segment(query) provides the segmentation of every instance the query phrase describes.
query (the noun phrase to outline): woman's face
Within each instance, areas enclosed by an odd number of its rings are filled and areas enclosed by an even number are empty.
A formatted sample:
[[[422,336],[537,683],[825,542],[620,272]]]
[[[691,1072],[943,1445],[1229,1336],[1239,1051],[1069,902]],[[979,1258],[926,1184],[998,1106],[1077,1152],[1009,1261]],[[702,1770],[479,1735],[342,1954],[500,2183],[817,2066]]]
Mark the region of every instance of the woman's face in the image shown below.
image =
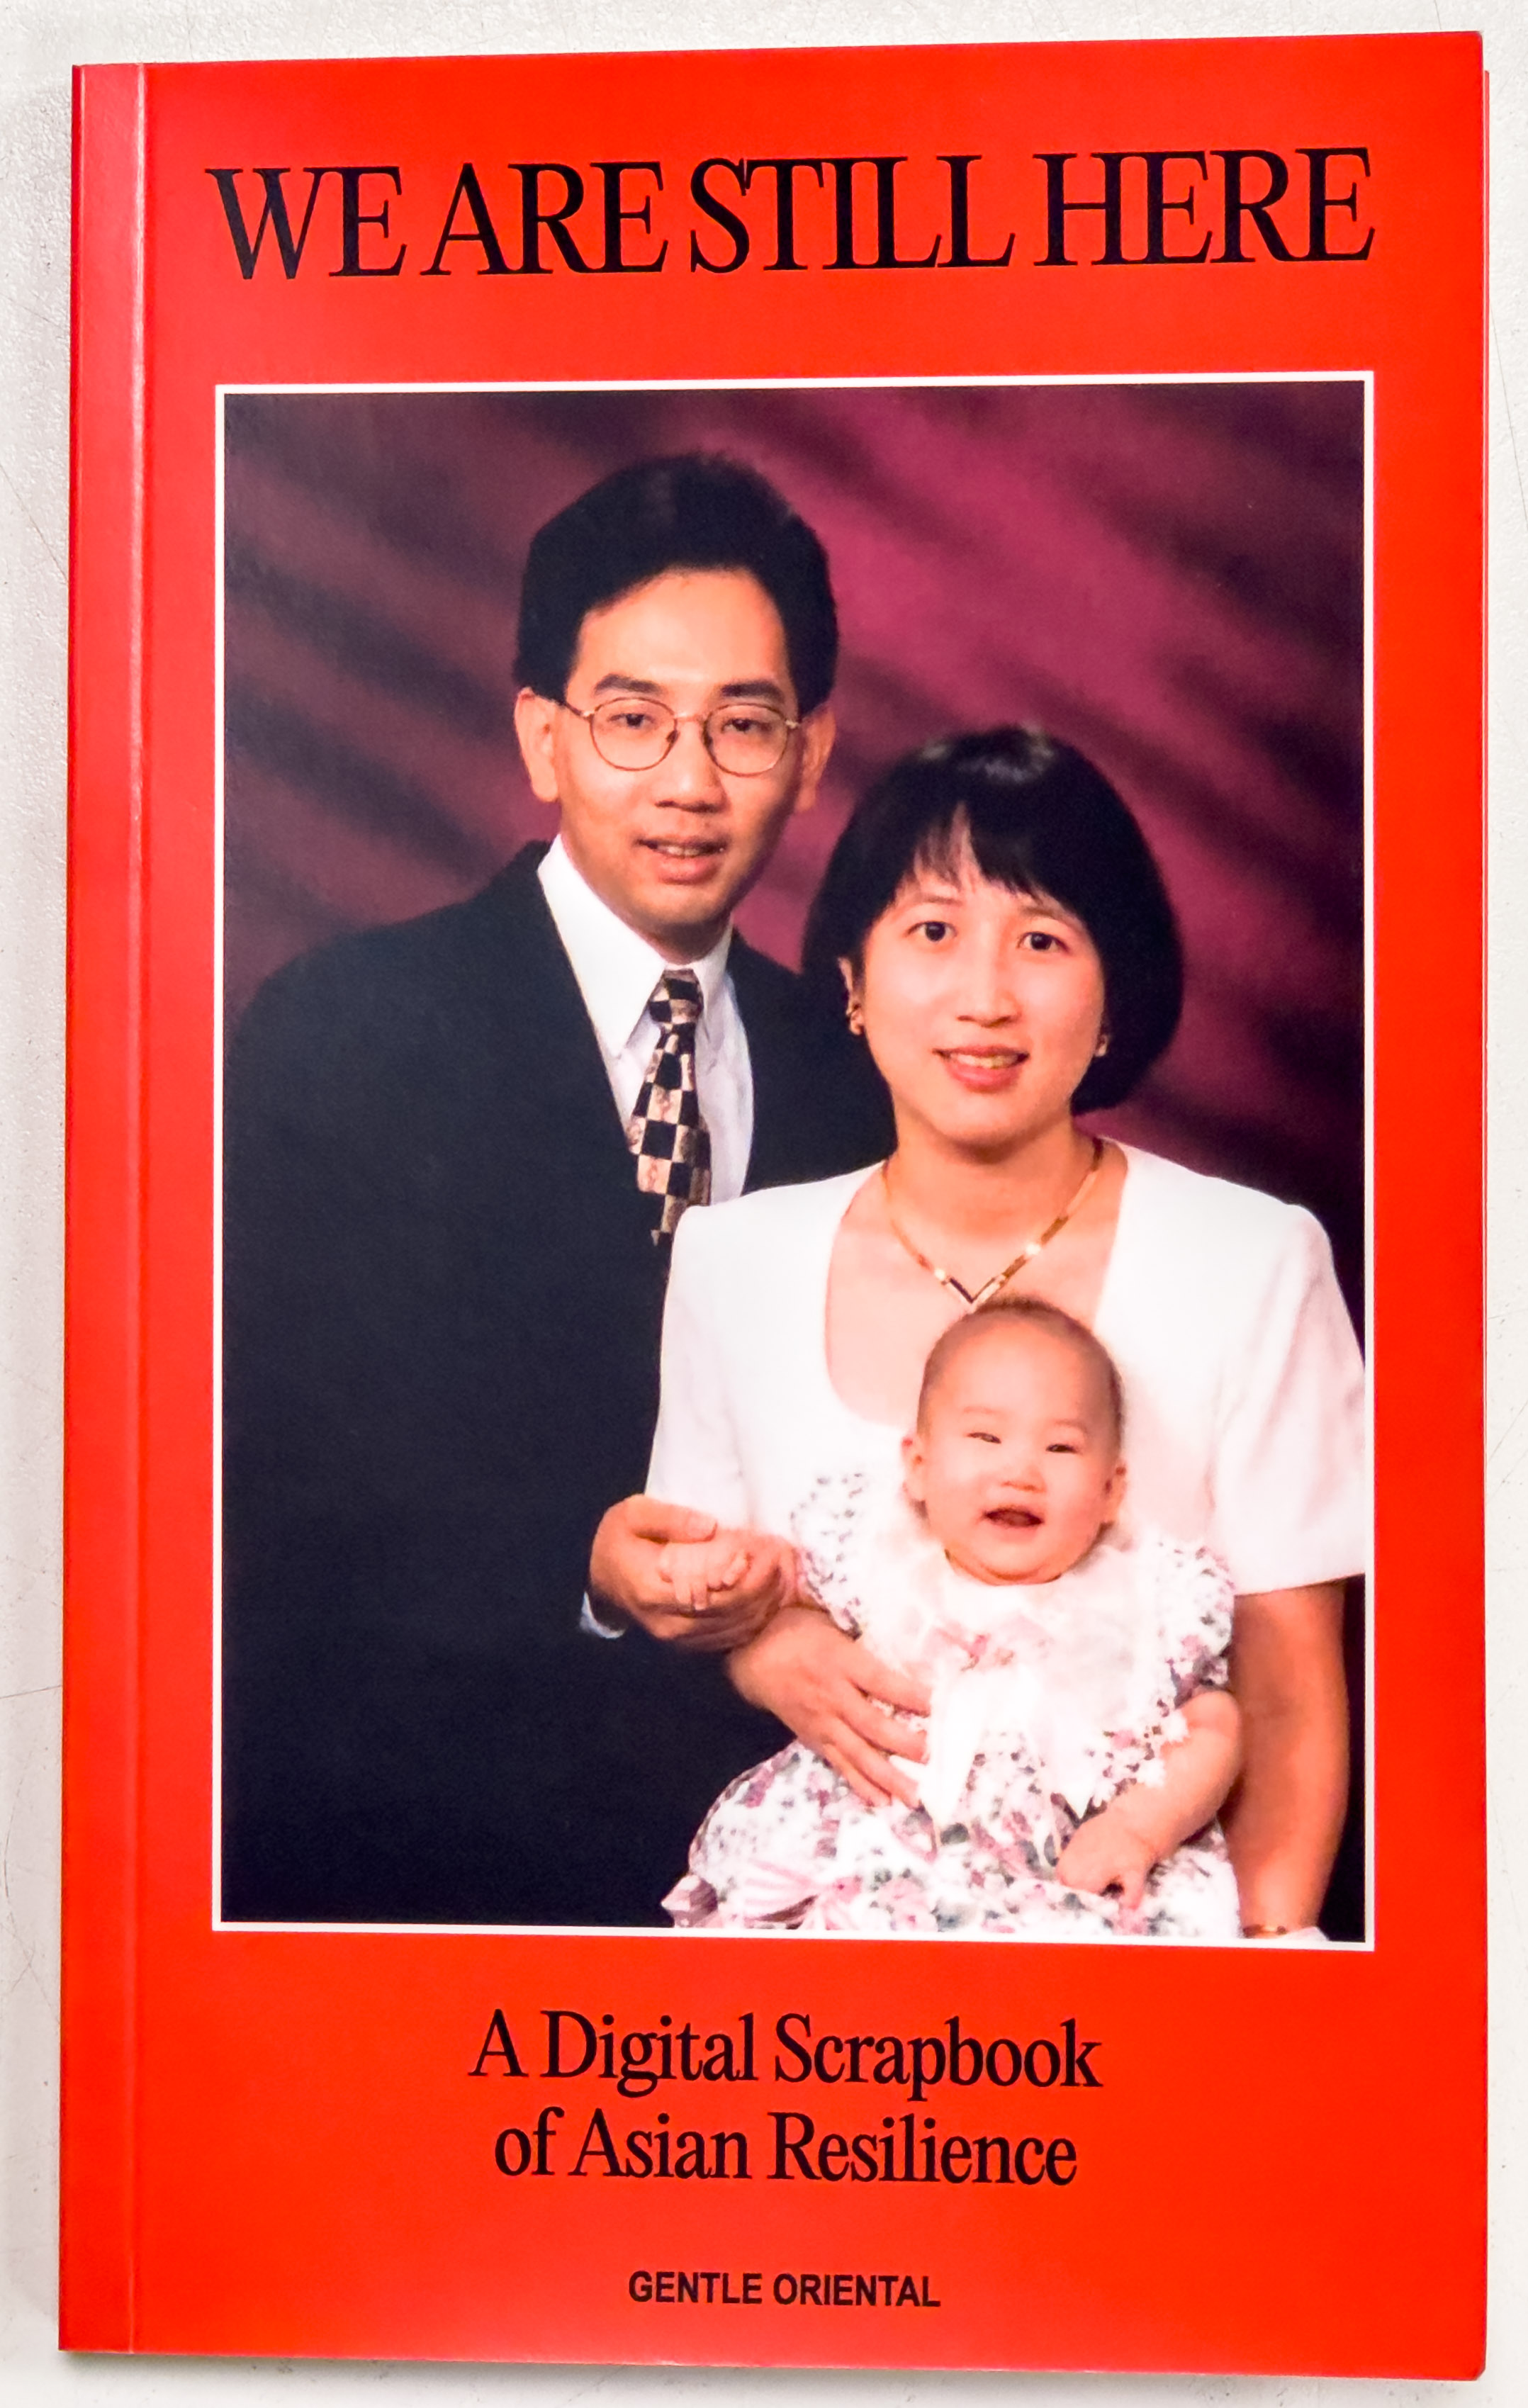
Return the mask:
[[[915,1119],[946,1141],[987,1152],[1024,1143],[1070,1116],[1071,1100],[1098,1050],[1103,1034],[1104,982],[1099,954],[1084,926],[1052,903],[986,881],[968,853],[956,875],[920,867],[867,936],[860,976],[845,971],[872,1054],[890,1090],[901,1125]]]

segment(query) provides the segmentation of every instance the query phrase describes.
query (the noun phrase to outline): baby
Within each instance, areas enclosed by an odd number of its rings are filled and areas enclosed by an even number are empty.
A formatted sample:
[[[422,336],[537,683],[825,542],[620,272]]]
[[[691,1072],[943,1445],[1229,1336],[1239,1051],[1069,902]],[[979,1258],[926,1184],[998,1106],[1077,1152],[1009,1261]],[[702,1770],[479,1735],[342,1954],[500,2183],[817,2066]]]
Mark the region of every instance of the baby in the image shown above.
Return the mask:
[[[926,1681],[932,1698],[916,1807],[867,1805],[841,1776],[798,1742],[731,1784],[709,1813],[691,1852],[690,1871],[666,1901],[677,1923],[740,1929],[959,1931],[1076,1939],[1128,1934],[1232,1941],[1239,1934],[1235,1885],[1215,1817],[1239,1769],[1238,1711],[1224,1687],[1232,1598],[1225,1574],[1204,1552],[1147,1532],[1122,1539],[1117,1528],[1125,1487],[1120,1382],[1107,1353],[1081,1324],[1040,1300],[1013,1299],[961,1319],[935,1345],[926,1367],[915,1429],[902,1442],[902,1489],[880,1498],[864,1470],[822,1479],[793,1530],[805,1592],[884,1659]],[[771,1541],[735,1532],[667,1553],[675,1600],[705,1608]]]

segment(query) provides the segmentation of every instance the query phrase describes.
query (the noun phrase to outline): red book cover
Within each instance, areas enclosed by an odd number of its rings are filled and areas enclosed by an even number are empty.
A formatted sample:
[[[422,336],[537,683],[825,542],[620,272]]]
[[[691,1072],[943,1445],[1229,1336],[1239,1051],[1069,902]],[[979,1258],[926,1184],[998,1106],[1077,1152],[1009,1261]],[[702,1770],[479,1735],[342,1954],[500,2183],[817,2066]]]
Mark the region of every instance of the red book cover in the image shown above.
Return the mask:
[[[1483,78],[1474,37],[1432,36],[81,69],[76,116],[62,2341],[68,2348],[305,2356],[1471,2376],[1482,2360],[1485,2200],[1480,1472]]]

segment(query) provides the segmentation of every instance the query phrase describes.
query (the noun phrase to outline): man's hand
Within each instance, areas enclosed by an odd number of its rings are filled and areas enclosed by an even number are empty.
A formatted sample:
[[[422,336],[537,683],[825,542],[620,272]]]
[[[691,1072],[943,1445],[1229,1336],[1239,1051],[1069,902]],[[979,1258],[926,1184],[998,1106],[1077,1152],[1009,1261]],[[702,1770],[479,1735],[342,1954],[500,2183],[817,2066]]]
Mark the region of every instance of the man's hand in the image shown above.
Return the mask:
[[[1074,1889],[1101,1896],[1112,1888],[1118,1888],[1124,1907],[1132,1911],[1141,1905],[1146,1881],[1160,1855],[1152,1837],[1135,1825],[1117,1800],[1080,1825],[1058,1858],[1055,1876],[1059,1883]]]
[[[920,1761],[927,1754],[922,1733],[885,1709],[925,1714],[930,1701],[923,1684],[883,1665],[862,1642],[852,1639],[818,1609],[785,1606],[754,1641],[732,1656],[728,1669],[737,1689],[749,1701],[771,1713],[846,1780],[864,1802],[874,1807],[895,1798],[911,1806],[917,1802],[915,1784],[891,1759],[896,1756]]]
[[[598,1602],[638,1622],[654,1637],[684,1648],[715,1652],[738,1647],[753,1638],[795,1591],[795,1558],[788,1545],[751,1532],[717,1533],[714,1518],[642,1496],[611,1507],[600,1523],[591,1556],[590,1588]],[[697,1551],[705,1552],[704,1577]]]

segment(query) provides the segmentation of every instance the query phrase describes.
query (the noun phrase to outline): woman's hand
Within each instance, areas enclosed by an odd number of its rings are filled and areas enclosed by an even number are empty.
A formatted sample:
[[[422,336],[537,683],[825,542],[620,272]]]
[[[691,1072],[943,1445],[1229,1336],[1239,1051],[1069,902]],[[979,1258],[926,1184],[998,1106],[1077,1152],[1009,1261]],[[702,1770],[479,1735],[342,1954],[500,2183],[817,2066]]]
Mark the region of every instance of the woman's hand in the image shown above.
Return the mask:
[[[653,1637],[689,1650],[715,1652],[739,1647],[757,1636],[780,1606],[795,1595],[795,1555],[786,1543],[750,1532],[717,1533],[714,1518],[645,1497],[634,1497],[610,1508],[599,1525],[591,1556],[590,1589],[597,1602],[641,1624]]]
[[[866,1803],[875,1807],[895,1797],[910,1806],[917,1802],[914,1782],[891,1761],[896,1756],[919,1761],[927,1755],[922,1734],[885,1709],[926,1714],[930,1700],[925,1686],[884,1665],[862,1642],[852,1639],[816,1608],[786,1606],[777,1612],[761,1635],[733,1655],[727,1670],[742,1696],[777,1717],[842,1776]]]

